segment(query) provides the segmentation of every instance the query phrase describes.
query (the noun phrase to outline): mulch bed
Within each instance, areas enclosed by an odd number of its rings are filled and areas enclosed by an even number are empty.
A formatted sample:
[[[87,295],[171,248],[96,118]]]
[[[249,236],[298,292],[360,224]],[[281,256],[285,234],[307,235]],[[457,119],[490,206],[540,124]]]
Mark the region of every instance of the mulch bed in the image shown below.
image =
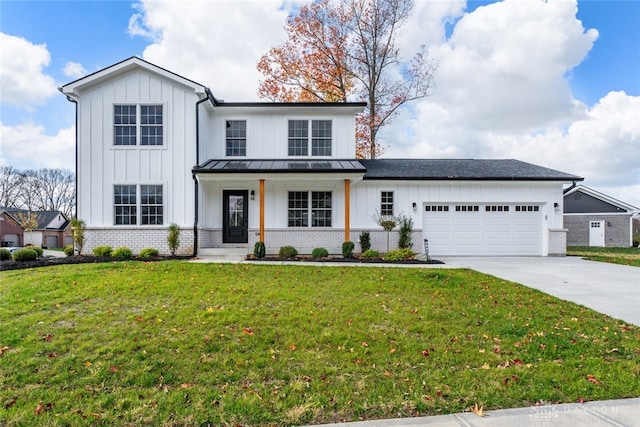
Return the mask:
[[[267,256],[261,259],[249,255],[246,259],[248,261],[254,261],[258,262],[265,261],[280,262],[278,261],[297,262],[325,262],[329,263],[333,262],[348,263],[371,264],[445,264],[441,261],[432,259],[428,261],[416,260],[417,259],[392,261],[379,258],[363,258],[355,257],[351,258],[331,257],[313,259],[312,257],[300,256],[292,258],[271,257]]]
[[[58,265],[94,263],[100,263],[120,261],[128,261],[112,257],[101,257],[90,255],[77,256],[65,257],[41,257],[33,261],[20,261],[6,260],[0,262],[0,271],[16,270],[23,269],[43,267]],[[190,256],[177,256],[173,257],[154,257],[142,259],[134,257],[129,260],[133,261],[138,261],[149,262],[169,260],[181,260],[190,259]]]

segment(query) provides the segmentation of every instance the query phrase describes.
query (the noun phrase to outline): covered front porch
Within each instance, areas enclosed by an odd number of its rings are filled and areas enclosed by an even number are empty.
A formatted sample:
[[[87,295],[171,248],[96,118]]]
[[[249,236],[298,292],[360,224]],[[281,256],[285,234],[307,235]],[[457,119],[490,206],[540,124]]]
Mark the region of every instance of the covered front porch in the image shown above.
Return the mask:
[[[343,242],[351,240],[351,183],[361,180],[366,169],[356,160],[211,160],[193,170],[198,187],[197,231],[198,235],[198,250],[210,248],[245,248],[249,254],[257,241],[264,242],[268,253],[277,253],[280,247],[287,245],[294,246],[301,253],[310,253],[314,247],[324,247],[332,253],[340,253]]]

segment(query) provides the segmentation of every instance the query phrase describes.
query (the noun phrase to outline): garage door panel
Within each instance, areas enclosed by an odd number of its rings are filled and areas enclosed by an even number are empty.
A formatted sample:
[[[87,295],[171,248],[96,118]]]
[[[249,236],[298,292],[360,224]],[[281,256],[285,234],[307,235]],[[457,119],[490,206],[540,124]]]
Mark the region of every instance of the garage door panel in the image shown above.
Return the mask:
[[[516,206],[504,203],[499,206],[500,211],[496,210],[495,206],[488,208],[484,205],[479,205],[479,210],[459,211],[454,210],[456,205],[449,204],[449,211],[423,211],[423,237],[429,240],[430,254],[435,255],[542,255],[542,213],[538,206],[529,211],[516,210]],[[468,206],[472,204],[462,204]]]

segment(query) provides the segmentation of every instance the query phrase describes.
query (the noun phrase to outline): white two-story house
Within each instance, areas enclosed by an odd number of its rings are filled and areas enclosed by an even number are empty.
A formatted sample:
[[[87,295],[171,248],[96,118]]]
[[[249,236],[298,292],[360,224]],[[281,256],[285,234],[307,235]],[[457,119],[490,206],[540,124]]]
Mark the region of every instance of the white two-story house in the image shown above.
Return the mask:
[[[255,242],[264,241],[268,252],[277,252],[281,246],[292,245],[304,254],[319,246],[338,254],[344,241],[357,242],[361,231],[370,231],[373,249],[386,251],[386,234],[373,218],[376,214],[412,217],[414,251],[421,252],[427,238],[431,255],[564,255],[567,235],[563,227],[563,186],[583,178],[516,160],[426,159],[388,159],[360,160],[356,159],[355,118],[367,105],[362,103],[233,103],[216,99],[207,87],[136,57],[132,57],[63,86],[61,90],[77,108],[77,216],[87,223],[87,250],[99,245],[127,246],[135,251],[152,246],[167,254],[167,227],[174,222],[181,228],[179,253],[196,255],[203,248],[241,247],[251,254]],[[397,239],[397,233],[392,233],[392,247]]]

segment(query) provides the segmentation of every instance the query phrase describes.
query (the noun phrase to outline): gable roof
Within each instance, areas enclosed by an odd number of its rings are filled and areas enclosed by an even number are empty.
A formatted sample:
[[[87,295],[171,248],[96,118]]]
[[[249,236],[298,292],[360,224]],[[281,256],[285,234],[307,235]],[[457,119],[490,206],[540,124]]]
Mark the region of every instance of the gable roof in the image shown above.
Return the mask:
[[[186,86],[191,88],[203,98],[208,97],[213,98],[208,88],[201,84],[163,68],[137,57],[134,56],[102,69],[76,80],[66,84],[59,88],[60,91],[68,96],[76,96],[85,88],[108,80],[114,77],[131,71],[137,69],[143,69],[147,71],[171,80],[176,81]],[[212,103],[216,100],[211,99]]]
[[[565,200],[570,200],[574,199],[577,193],[584,194],[591,198],[601,202],[605,205],[611,206],[611,212],[621,212],[625,211],[632,214],[640,212],[640,208],[637,207],[614,198],[584,185],[581,184],[567,191],[564,195]],[[565,213],[579,213],[580,212],[570,212],[567,209],[567,204],[565,201]],[[600,211],[593,213],[601,213]],[[567,197],[573,195],[573,197]]]
[[[581,181],[585,178],[513,159],[369,159],[359,161],[365,166],[367,171],[364,176],[364,180],[488,180],[511,181]]]
[[[12,208],[0,207],[0,211],[5,212],[11,216],[15,220],[19,223],[17,216],[20,214],[24,214],[35,213],[37,217],[38,224],[35,230],[45,230],[58,215],[62,215],[65,220],[59,228],[58,227],[54,228],[62,230],[65,229],[70,221],[65,214],[60,211],[32,211],[21,209],[16,208]]]

